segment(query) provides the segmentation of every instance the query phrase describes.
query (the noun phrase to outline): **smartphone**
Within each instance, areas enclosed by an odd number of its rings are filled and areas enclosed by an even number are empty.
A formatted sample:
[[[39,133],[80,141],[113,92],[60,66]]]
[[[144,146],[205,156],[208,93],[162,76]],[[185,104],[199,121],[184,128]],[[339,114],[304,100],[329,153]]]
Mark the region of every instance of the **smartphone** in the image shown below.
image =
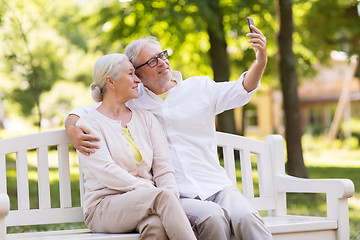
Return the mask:
[[[250,25],[254,25],[255,27],[253,19],[251,17],[247,17],[247,19],[249,27],[251,33],[255,33],[254,32],[250,27]]]

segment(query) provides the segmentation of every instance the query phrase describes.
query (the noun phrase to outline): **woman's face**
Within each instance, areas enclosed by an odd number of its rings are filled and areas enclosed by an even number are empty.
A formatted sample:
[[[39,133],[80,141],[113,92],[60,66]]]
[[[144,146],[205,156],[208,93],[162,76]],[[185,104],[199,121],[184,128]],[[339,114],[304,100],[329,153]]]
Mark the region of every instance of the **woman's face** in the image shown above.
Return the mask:
[[[116,95],[120,97],[125,98],[125,100],[129,100],[134,98],[138,98],[139,94],[138,93],[138,85],[141,81],[139,79],[135,74],[135,70],[131,62],[127,60],[122,61],[120,65],[117,76],[114,79],[114,90],[116,91]]]

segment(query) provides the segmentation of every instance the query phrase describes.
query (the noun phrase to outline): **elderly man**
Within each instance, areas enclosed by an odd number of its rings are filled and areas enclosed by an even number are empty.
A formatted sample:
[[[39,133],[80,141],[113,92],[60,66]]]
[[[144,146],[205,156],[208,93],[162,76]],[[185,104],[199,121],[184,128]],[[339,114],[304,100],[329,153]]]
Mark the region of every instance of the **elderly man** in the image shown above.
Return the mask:
[[[133,108],[139,108],[151,111],[159,120],[166,133],[175,170],[175,176],[181,198],[180,201],[198,239],[222,240],[229,239],[233,235],[238,239],[258,240],[263,239],[272,239],[271,234],[265,226],[261,218],[230,180],[218,161],[216,142],[215,115],[227,110],[247,104],[259,86],[261,78],[267,63],[266,38],[257,27],[251,26],[254,32],[247,34],[249,41],[255,52],[256,58],[248,71],[243,73],[237,81],[217,83],[207,77],[193,77],[183,80],[180,72],[172,71],[168,58],[168,53],[162,49],[161,45],[155,38],[151,37],[134,41],[127,46],[124,52],[133,64],[136,70],[136,74],[142,82],[139,86],[139,98],[127,103]],[[84,154],[92,154],[98,146],[96,145],[97,137],[92,135],[87,129],[75,126],[76,120],[87,112],[97,107],[97,104],[83,108],[74,109],[68,116],[65,122],[67,132],[75,147]]]

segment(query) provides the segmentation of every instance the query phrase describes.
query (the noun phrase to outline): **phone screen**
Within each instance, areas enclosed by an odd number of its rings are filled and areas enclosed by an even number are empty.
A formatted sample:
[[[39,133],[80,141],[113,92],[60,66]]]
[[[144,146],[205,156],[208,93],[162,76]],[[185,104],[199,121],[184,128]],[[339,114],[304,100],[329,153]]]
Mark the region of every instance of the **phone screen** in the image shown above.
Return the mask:
[[[247,18],[247,19],[250,31],[251,33],[255,32],[250,28],[250,25],[254,25],[254,22],[252,18],[248,17]]]

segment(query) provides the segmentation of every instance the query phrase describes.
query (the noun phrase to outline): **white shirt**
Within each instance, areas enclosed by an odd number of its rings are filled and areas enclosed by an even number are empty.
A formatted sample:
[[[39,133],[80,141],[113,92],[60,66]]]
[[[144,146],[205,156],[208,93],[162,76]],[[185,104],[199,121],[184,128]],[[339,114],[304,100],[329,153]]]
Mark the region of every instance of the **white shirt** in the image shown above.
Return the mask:
[[[223,82],[218,83],[207,77],[192,77],[183,81],[180,72],[173,71],[173,78],[179,83],[169,90],[167,97],[163,100],[140,83],[139,88],[139,98],[129,101],[128,105],[133,108],[139,108],[151,111],[158,119],[162,125],[166,133],[172,159],[175,169],[175,177],[180,195],[184,197],[205,199],[225,188],[232,186],[233,184],[227,176],[225,171],[219,163],[217,152],[217,148],[215,122],[215,115],[222,113],[224,111],[238,107],[247,104],[260,85],[255,89],[248,93],[244,88],[242,83],[244,78],[245,73],[242,74],[237,81]],[[79,108],[72,111],[68,114],[75,114],[81,117],[84,113],[98,107],[99,103],[85,108]]]

